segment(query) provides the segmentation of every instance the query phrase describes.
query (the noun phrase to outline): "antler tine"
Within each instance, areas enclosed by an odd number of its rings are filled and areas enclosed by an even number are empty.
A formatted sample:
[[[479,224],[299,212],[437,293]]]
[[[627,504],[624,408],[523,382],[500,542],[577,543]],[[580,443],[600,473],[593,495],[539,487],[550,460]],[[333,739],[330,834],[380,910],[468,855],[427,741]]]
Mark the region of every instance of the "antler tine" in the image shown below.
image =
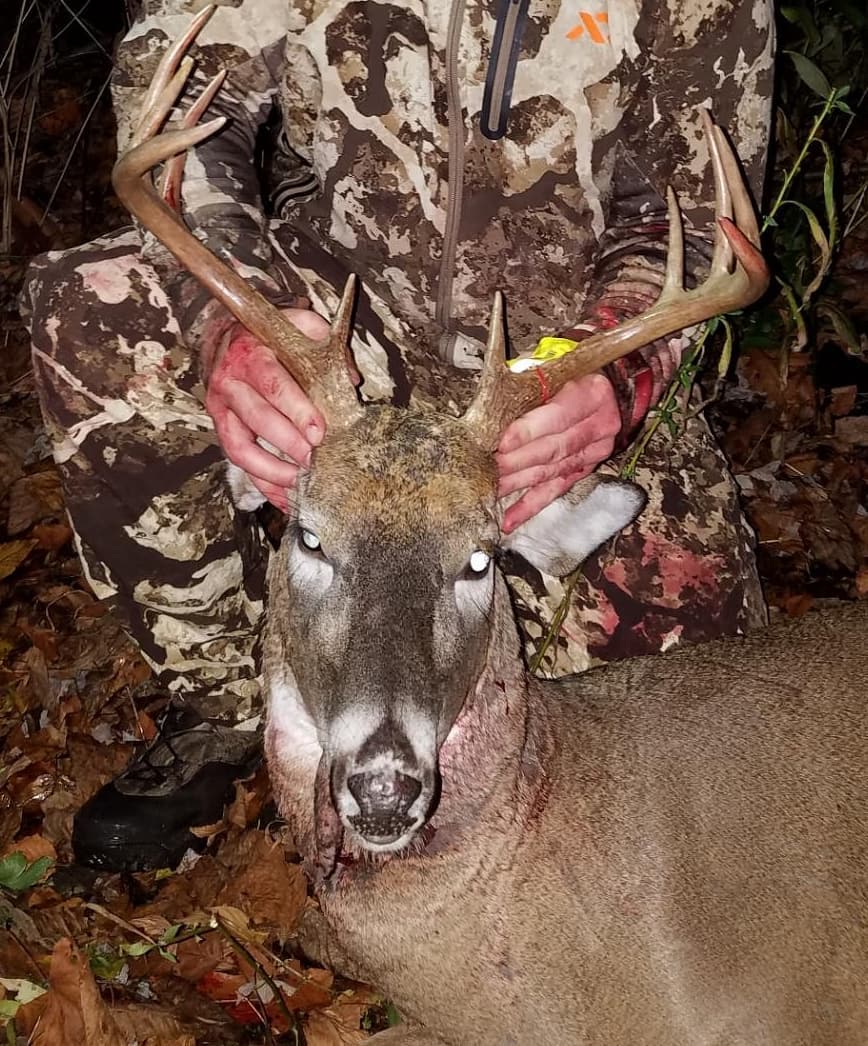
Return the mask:
[[[150,138],[157,133],[177,100],[193,66],[193,59],[186,55],[187,49],[216,11],[216,5],[207,5],[193,20],[185,32],[166,49],[146,93],[139,122],[131,143],[132,147]]]
[[[616,327],[585,339],[576,350],[543,364],[517,372],[504,365],[504,336],[501,298],[497,294],[492,312],[490,335],[478,392],[462,419],[476,440],[493,451],[506,425],[526,411],[553,396],[566,382],[593,372],[644,345],[725,312],[745,307],[758,299],[768,287],[769,272],[759,249],[759,233],[751,201],[734,153],[721,129],[715,126],[707,113],[704,117],[716,187],[715,246],[708,278],[693,290],[684,290],[683,232],[681,213],[672,187],[667,190],[669,218],[669,247],[663,286],[656,302],[648,310]]]
[[[186,153],[180,153],[166,161],[158,190],[160,197],[174,209],[180,205],[180,189],[186,157]],[[184,129],[195,127],[224,82],[227,70],[221,70],[213,78],[183,117],[181,125]]]
[[[712,276],[731,271],[733,260],[733,253],[719,223],[719,219],[724,218],[731,220],[733,216],[732,195],[722,157],[729,147],[719,128],[715,127],[707,110],[702,109],[702,120],[706,134],[714,181],[716,202],[715,213],[718,222],[715,227],[714,248],[710,268],[710,272]],[[737,181],[741,181],[740,173],[737,173]]]
[[[252,288],[235,272],[193,235],[167,200],[177,200],[176,185],[185,152],[223,127],[227,118],[220,117],[200,126],[193,126],[222,83],[225,72],[216,75],[184,119],[184,129],[158,132],[183,89],[194,63],[182,54],[216,9],[211,6],[199,14],[179,41],[171,46],[161,61],[148,92],[141,119],[130,149],[118,160],[112,174],[113,186],[124,205],[237,320],[272,350],[319,407],[331,425],[346,426],[362,410],[344,360],[352,302],[352,286],[349,280],[340,311],[340,320],[326,341],[316,342],[306,337],[284,317],[280,310]],[[158,193],[152,181],[152,169],[163,162],[169,165],[163,191]],[[171,163],[174,157],[181,161],[174,175]]]

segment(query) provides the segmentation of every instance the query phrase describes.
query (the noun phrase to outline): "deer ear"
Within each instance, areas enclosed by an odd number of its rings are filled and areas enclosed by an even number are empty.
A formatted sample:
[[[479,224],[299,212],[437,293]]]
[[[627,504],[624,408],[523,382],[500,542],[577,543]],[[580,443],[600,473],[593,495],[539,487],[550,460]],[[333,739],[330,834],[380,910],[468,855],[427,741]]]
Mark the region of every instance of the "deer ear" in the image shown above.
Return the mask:
[[[592,475],[578,482],[566,493],[501,540],[501,547],[518,553],[539,570],[552,576],[564,576],[574,570],[587,556],[637,517],[646,504],[646,493],[633,483]]]

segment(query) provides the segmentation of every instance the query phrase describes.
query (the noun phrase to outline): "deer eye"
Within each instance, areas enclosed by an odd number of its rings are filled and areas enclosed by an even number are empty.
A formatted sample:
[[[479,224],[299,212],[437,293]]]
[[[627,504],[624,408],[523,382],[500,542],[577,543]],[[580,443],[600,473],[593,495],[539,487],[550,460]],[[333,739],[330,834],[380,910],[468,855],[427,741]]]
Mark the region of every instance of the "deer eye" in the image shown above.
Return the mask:
[[[486,573],[490,564],[492,558],[490,553],[482,549],[478,549],[473,552],[469,558],[467,566],[467,573],[472,577],[480,577]]]
[[[301,528],[299,532],[299,540],[302,546],[307,550],[313,552],[321,552],[321,545],[320,540],[316,534],[312,531],[307,529]]]

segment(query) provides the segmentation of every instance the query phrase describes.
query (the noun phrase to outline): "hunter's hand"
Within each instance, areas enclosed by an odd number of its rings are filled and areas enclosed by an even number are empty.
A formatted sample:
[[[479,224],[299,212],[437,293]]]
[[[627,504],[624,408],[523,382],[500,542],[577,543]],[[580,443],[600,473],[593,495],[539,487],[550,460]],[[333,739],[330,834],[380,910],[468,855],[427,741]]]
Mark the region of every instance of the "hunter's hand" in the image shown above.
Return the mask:
[[[213,419],[218,438],[228,459],[246,472],[257,489],[282,512],[287,510],[287,490],[295,485],[299,467],[307,466],[313,448],[321,442],[325,432],[325,419],[271,351],[241,325],[233,328],[220,351],[216,354],[207,383],[206,408]],[[302,333],[315,340],[322,340],[330,334],[328,322],[309,309],[287,308],[283,313]],[[286,461],[258,444],[257,437],[266,441],[290,459]]]
[[[498,495],[502,496],[520,490],[525,492],[507,511],[502,524],[504,532],[508,533],[540,511],[611,456],[622,423],[614,391],[610,382],[603,374],[597,373],[567,383],[548,403],[532,410],[511,424],[503,433],[496,455],[499,477]]]

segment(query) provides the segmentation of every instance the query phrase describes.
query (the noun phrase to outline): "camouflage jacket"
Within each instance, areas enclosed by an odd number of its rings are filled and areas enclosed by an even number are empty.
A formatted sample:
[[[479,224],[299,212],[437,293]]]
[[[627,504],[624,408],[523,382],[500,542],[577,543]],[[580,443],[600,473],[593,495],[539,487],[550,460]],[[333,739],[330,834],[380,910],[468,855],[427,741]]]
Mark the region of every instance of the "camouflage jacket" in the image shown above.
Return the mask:
[[[586,0],[410,0],[401,4],[363,0],[225,0],[194,47],[199,84],[223,66],[230,74],[208,115],[229,115],[231,123],[188,158],[182,190],[187,224],[277,303],[331,301],[344,273],[354,270],[396,317],[395,342],[412,337],[446,358],[457,358],[483,340],[493,292],[506,292],[512,349],[525,352],[540,336],[607,325],[644,309],[655,296],[665,255],[665,185],[674,185],[687,215],[687,267],[691,277],[704,265],[708,245],[697,231],[709,220],[712,190],[698,110],[708,106],[733,139],[755,191],[761,187],[771,111],[773,0]],[[192,0],[145,0],[145,12],[120,45],[114,91],[121,146],[127,141],[142,94],[166,42],[178,35],[201,4]],[[659,393],[678,361],[681,339],[651,346],[612,369],[628,430]],[[229,319],[188,276],[165,276],[183,329],[203,337]],[[277,281],[266,231],[273,216],[289,223],[307,263]]]

